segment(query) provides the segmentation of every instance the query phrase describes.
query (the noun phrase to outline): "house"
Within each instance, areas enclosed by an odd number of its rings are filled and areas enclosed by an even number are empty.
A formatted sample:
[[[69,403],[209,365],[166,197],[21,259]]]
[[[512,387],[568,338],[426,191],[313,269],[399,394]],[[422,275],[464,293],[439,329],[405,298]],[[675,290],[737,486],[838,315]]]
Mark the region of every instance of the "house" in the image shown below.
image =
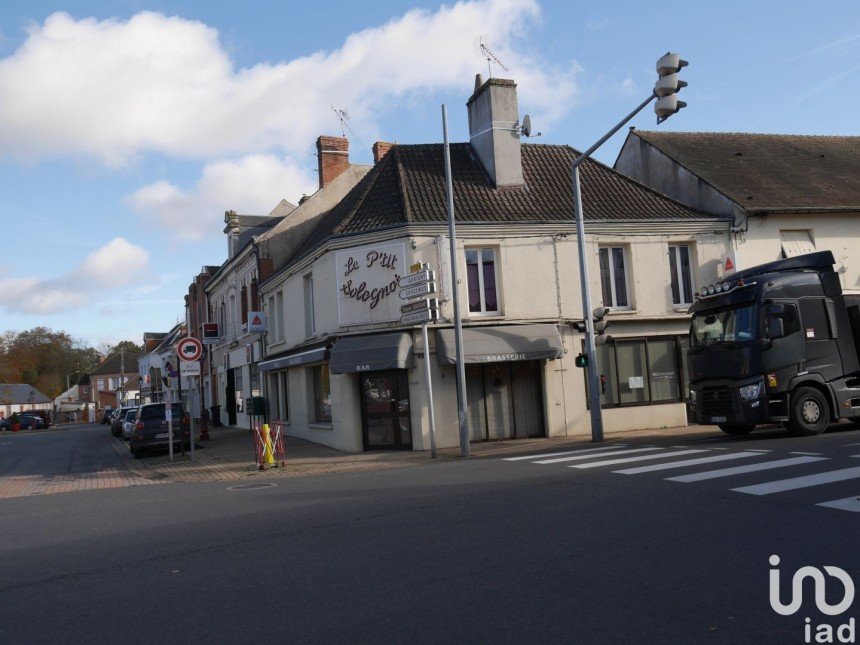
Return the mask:
[[[781,258],[826,249],[833,251],[845,292],[860,293],[860,136],[811,136],[768,134],[651,132],[631,129],[614,165],[615,169],[699,211],[732,218],[731,245],[726,256],[720,259],[719,272],[746,268]]]
[[[90,402],[94,404],[98,418],[102,409],[116,409],[123,406],[128,400],[127,383],[137,371],[137,363],[141,353],[123,348],[106,357],[97,367],[89,371],[91,397]]]
[[[211,407],[217,398],[217,392],[214,387],[211,375],[212,369],[209,348],[210,342],[217,342],[217,328],[213,334],[211,329],[208,338],[204,336],[203,325],[214,322],[207,298],[205,288],[206,284],[219,269],[219,266],[205,265],[189,285],[188,293],[185,297],[186,317],[186,324],[188,335],[200,341],[204,346],[204,352],[201,361],[201,375],[189,377],[189,387],[194,394],[189,406],[189,411],[193,419],[202,419],[203,409]]]
[[[27,384],[6,384],[0,383],[0,418],[8,418],[14,413],[18,413],[29,410],[41,410],[52,411],[52,401],[37,389]]]
[[[420,359],[429,351],[438,446],[459,444],[454,362],[452,293],[457,290],[463,313],[469,430],[472,440],[584,434],[589,431],[585,382],[573,359],[583,348],[583,338],[573,325],[583,320],[570,167],[578,152],[568,146],[521,144],[516,86],[512,80],[479,78],[467,106],[470,142],[450,145],[457,236],[458,285],[451,280],[444,153],[442,144],[378,145],[374,165],[334,207],[318,216],[312,229],[289,229],[292,214],[282,222],[286,255],[258,287],[270,323],[260,364],[271,417],[283,421],[289,434],[345,450],[398,449],[425,450],[430,448],[427,384]],[[732,217],[704,213],[679,203],[590,159],[580,169],[593,303],[611,306],[611,341],[599,349],[606,429],[673,426],[685,424],[683,361],[694,283],[716,279],[716,263],[723,254]],[[429,347],[424,347],[420,326],[401,323],[400,279],[419,261],[436,270],[440,318],[430,326]]]
[[[175,348],[180,339],[186,335],[186,328],[184,323],[177,323],[169,332],[156,334],[144,333],[144,346],[148,351],[137,358],[136,369],[139,390],[137,403],[141,405],[165,400],[167,385],[164,381],[178,371],[178,365]],[[170,385],[174,391],[178,388],[175,377]]]

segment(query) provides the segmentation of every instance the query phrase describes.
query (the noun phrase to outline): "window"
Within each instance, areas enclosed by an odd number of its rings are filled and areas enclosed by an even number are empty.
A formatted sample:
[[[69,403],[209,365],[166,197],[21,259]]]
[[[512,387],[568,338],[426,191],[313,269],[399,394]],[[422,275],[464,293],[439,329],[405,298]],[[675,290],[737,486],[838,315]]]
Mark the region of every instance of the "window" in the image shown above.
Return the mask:
[[[669,245],[669,257],[672,298],[673,305],[692,304],[693,295],[692,290],[692,278],[690,256],[690,248],[686,245]]]
[[[311,273],[304,276],[304,294],[305,316],[305,322],[306,336],[313,336],[315,332],[314,305],[313,284],[313,277]]]
[[[246,328],[248,319],[248,293],[247,287],[243,285],[241,289],[240,301],[241,313],[241,325],[243,329]]]
[[[495,249],[489,248],[482,248],[478,249],[465,249],[469,304],[469,312],[483,314],[498,314],[500,310],[498,301],[496,259]]]
[[[274,314],[275,324],[277,332],[277,341],[283,341],[285,336],[284,317],[284,296],[283,291],[279,291],[276,295],[275,309]]]
[[[270,324],[268,339],[270,345],[280,341],[278,333],[276,314],[275,296],[269,296],[267,300],[267,313]]]
[[[601,392],[601,407],[613,407],[666,403],[682,401],[681,351],[686,345],[686,337],[661,337],[616,339],[597,347],[597,363]]]
[[[328,365],[322,365],[311,368],[313,378],[314,420],[317,422],[331,422],[331,399],[330,376]]]
[[[815,246],[812,240],[811,232],[807,230],[784,230],[780,232],[781,247],[782,251],[781,258],[788,258],[815,252]]]
[[[103,379],[97,379],[96,384],[97,382],[97,389],[102,392],[105,388],[105,380]]]
[[[603,304],[614,309],[626,309],[630,307],[628,296],[625,255],[623,247],[601,247],[599,251],[599,259]]]
[[[270,414],[273,419],[283,422],[289,422],[288,374],[288,371],[280,371],[269,374],[269,398],[268,396]]]

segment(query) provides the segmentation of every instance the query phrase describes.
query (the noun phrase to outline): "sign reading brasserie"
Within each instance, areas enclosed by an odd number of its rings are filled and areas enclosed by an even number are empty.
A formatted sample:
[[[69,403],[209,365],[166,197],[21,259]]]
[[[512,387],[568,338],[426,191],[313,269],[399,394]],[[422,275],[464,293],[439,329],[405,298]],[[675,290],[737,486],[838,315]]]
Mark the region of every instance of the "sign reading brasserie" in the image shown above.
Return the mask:
[[[405,264],[405,243],[399,242],[366,246],[338,251],[335,255],[337,278],[339,313],[339,321],[341,325],[351,325],[400,320],[399,279],[408,273],[409,269]]]

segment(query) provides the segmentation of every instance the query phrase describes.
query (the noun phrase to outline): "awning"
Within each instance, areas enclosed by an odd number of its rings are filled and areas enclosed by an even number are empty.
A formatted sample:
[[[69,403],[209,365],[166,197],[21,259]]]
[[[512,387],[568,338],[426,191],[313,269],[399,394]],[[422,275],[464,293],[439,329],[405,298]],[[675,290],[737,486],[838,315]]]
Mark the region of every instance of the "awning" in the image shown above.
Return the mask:
[[[410,332],[398,332],[344,337],[338,339],[331,352],[330,371],[335,374],[394,369],[402,369],[412,367],[412,337]]]
[[[563,357],[563,348],[560,334],[556,325],[550,324],[534,324],[530,325],[473,327],[463,329],[464,363],[478,363],[549,359],[557,359]],[[455,329],[441,329],[436,331],[436,350],[437,360],[440,365],[456,364]]]
[[[329,357],[329,345],[330,341],[314,345],[301,347],[272,359],[260,362],[257,367],[261,371],[269,371],[281,369],[326,361]]]
[[[782,230],[780,234],[782,250],[785,258],[788,258],[815,252],[815,247],[808,230]]]

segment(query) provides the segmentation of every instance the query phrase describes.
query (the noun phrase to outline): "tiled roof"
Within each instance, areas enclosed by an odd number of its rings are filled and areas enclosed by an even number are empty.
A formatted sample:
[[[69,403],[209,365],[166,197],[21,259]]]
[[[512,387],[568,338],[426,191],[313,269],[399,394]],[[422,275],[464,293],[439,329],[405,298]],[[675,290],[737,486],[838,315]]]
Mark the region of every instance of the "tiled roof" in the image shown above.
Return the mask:
[[[332,236],[369,231],[404,224],[439,224],[447,221],[443,144],[417,145],[394,145],[388,153],[323,220],[293,259],[298,259]],[[570,222],[575,218],[571,182],[571,164],[578,152],[567,146],[524,144],[521,149],[525,186],[497,190],[468,143],[451,144],[451,159],[456,220],[462,223],[535,223]],[[579,166],[584,218],[593,221],[648,221],[719,219],[693,210],[591,159]]]
[[[0,384],[0,404],[7,405],[34,403],[50,403],[52,400],[33,387],[27,384]]]
[[[747,210],[764,209],[860,209],[860,136],[813,136],[731,133],[687,133],[642,131],[636,130],[632,132],[682,165]]]
[[[142,354],[137,352],[126,350],[124,353],[124,359],[120,352],[116,352],[108,357],[99,365],[89,372],[92,374],[121,374],[124,360],[125,372],[130,374],[137,371],[137,360]]]

